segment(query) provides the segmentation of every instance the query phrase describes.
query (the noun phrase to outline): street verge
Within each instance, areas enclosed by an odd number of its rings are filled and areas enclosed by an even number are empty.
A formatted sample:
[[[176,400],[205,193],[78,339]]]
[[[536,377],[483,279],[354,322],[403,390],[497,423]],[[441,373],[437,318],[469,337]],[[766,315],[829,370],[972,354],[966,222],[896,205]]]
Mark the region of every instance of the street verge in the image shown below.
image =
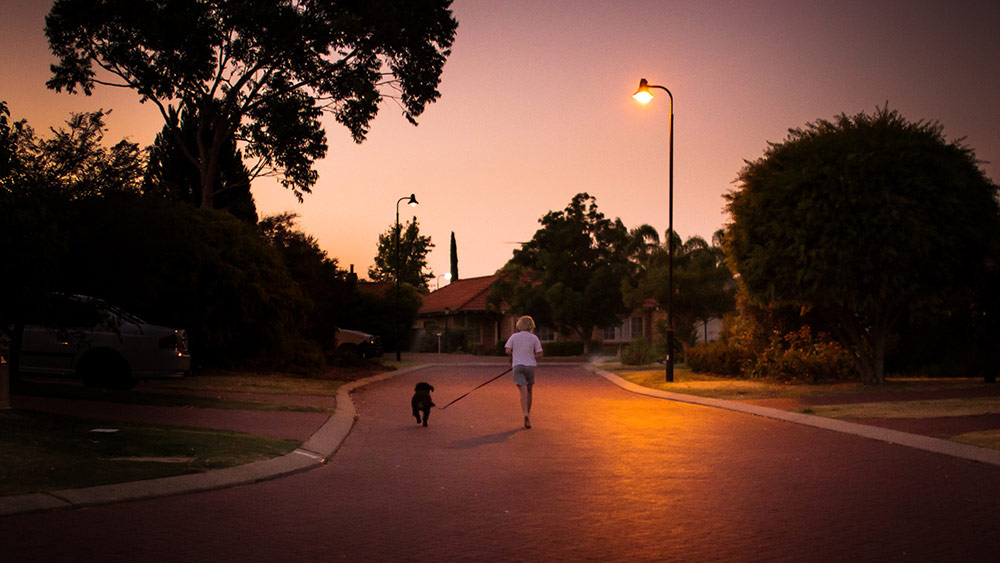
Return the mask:
[[[936,438],[806,414],[734,401],[669,392],[641,386],[593,365],[588,365],[588,369],[612,383],[631,392],[657,398],[727,410],[844,433],[964,459],[1000,466],[1000,451],[973,446]]]
[[[66,509],[144,499],[238,486],[278,478],[319,467],[334,455],[349,433],[358,415],[350,396],[351,392],[363,386],[424,368],[424,364],[379,374],[347,383],[339,387],[336,398],[337,408],[324,425],[301,446],[290,453],[282,456],[239,466],[199,473],[76,489],[0,497],[0,516],[52,510]]]

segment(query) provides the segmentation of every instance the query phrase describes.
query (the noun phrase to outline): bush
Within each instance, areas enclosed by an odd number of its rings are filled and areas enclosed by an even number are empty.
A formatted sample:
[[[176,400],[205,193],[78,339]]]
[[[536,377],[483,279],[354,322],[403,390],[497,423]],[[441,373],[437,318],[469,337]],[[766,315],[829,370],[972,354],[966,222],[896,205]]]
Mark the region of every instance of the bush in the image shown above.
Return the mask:
[[[751,354],[723,341],[718,341],[696,345],[688,349],[686,355],[687,365],[695,372],[731,376],[737,376],[742,374],[745,368],[752,360]]]
[[[543,351],[545,356],[555,357],[576,356],[583,355],[584,351],[584,343],[581,341],[555,341],[543,344]]]
[[[625,365],[642,365],[646,363],[650,356],[650,348],[645,339],[641,338],[636,338],[629,343],[621,352],[621,362]]]
[[[824,380],[847,379],[855,375],[853,362],[849,354],[839,345],[821,333],[814,336],[809,326],[805,325],[797,331],[784,334],[773,333],[768,346],[757,358],[749,373],[752,378],[771,378],[781,381],[791,381],[796,380],[812,383]]]
[[[450,328],[447,333],[447,347],[446,351],[449,353],[462,352],[466,350],[467,342],[467,329],[462,327]]]

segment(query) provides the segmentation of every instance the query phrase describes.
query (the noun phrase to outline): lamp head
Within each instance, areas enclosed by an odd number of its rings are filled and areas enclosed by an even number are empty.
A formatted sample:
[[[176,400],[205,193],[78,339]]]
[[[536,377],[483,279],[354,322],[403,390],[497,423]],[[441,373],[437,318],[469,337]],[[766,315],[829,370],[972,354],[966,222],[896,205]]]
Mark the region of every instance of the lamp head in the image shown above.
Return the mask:
[[[641,103],[647,103],[653,98],[653,94],[650,90],[646,78],[641,78],[639,86],[637,90],[632,97]]]
[[[412,206],[410,207],[414,207],[419,204],[418,203],[417,199],[415,198],[415,194],[412,194],[407,202],[408,205]]]

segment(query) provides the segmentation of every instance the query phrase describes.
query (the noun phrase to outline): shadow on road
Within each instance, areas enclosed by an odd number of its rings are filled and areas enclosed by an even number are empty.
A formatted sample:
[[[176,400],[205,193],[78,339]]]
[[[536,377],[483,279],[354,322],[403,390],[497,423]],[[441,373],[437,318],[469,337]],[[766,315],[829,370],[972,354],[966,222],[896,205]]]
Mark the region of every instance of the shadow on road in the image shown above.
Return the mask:
[[[453,442],[452,447],[456,449],[471,449],[485,445],[502,443],[512,436],[516,433],[524,430],[523,427],[511,430],[457,441]]]

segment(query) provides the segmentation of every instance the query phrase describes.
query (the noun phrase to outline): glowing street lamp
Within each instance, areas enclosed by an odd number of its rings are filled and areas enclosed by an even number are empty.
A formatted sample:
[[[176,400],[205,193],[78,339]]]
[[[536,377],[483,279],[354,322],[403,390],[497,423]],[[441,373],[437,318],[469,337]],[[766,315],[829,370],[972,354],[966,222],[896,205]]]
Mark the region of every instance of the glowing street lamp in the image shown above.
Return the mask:
[[[400,277],[401,273],[400,254],[400,239],[399,204],[406,199],[409,206],[414,207],[419,204],[415,197],[415,193],[410,195],[411,196],[399,198],[396,204],[395,239],[395,254],[396,264],[395,289],[396,311],[396,318],[394,324],[394,336],[396,348],[396,361],[401,362],[401,344],[399,336],[399,327],[400,321],[399,317],[400,311]]]
[[[653,99],[652,88],[660,89],[666,92],[670,100],[669,109],[669,176],[668,246],[668,282],[667,305],[668,313],[667,330],[666,382],[674,382],[674,364],[673,353],[674,349],[673,300],[673,266],[674,244],[673,213],[673,134],[674,126],[673,97],[670,91],[666,87],[658,85],[649,85],[646,79],[642,78],[637,90],[632,97],[644,105]]]

